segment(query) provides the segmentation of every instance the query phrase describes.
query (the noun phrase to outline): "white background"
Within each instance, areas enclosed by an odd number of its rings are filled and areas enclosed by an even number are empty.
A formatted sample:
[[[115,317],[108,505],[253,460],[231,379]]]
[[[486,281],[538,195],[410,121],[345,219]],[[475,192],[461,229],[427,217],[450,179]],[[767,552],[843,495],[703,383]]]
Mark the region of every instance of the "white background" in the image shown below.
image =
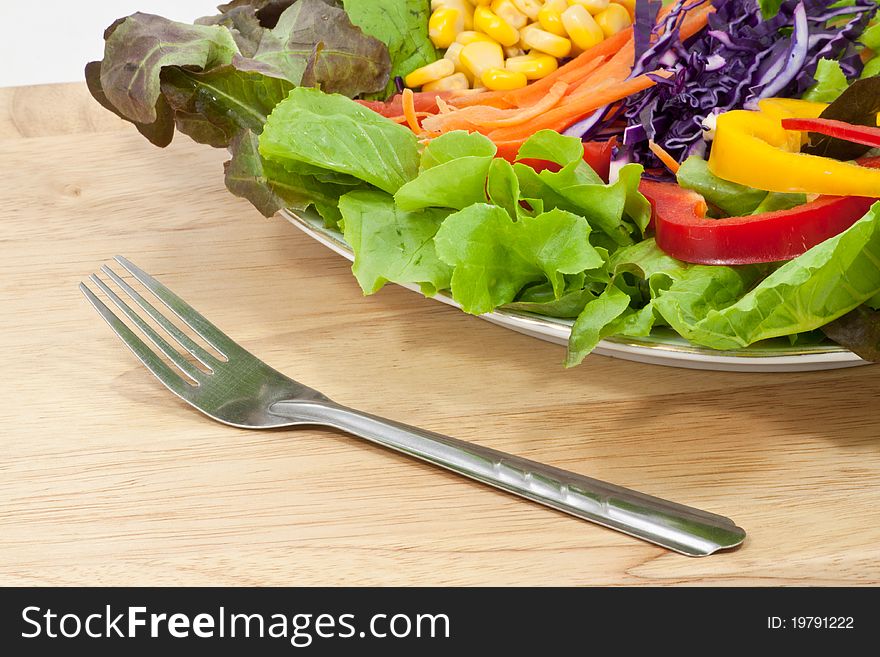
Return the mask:
[[[0,40],[0,87],[61,82],[79,81],[83,79],[83,68],[88,61],[102,59],[104,29],[116,19],[138,11],[158,14],[174,20],[191,22],[198,17],[217,13],[215,7],[226,0],[0,0],[0,24],[3,34]]]

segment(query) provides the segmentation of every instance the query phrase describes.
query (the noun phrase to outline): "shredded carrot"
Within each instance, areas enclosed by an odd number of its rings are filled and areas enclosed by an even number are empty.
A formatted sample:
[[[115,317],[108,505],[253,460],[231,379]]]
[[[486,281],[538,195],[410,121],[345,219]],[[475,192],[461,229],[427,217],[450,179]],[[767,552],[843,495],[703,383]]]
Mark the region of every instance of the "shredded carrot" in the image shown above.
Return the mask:
[[[656,83],[644,74],[633,79],[622,81],[608,81],[593,88],[593,93],[570,98],[564,103],[538,117],[526,126],[516,126],[494,130],[488,136],[494,141],[506,141],[521,138],[524,130],[531,134],[542,129],[551,129],[561,132],[596,109],[615,102],[652,86]]]
[[[400,124],[406,123],[409,128],[408,120],[407,117],[403,115],[387,117],[390,120]],[[422,119],[434,116],[434,114],[429,112],[415,112],[415,116]]]
[[[422,129],[415,112],[414,97],[413,91],[407,87],[402,93],[402,101],[403,113],[408,125],[413,132],[417,134],[421,133]]]
[[[436,100],[437,100],[437,105],[439,113],[444,114],[454,111],[452,107],[443,99],[438,96]]]
[[[539,101],[533,105],[519,110],[507,110],[506,113],[511,113],[507,117],[494,120],[489,120],[478,122],[478,125],[485,128],[501,128],[519,125],[539,116],[555,107],[565,95],[570,85],[560,81],[553,85],[548,93]]]
[[[520,125],[555,107],[563,98],[568,88],[567,84],[559,81],[544,98],[533,106],[521,109],[500,109],[488,106],[471,106],[432,116],[423,121],[423,129],[446,132],[453,130],[464,130],[480,132],[485,134],[496,128]]]
[[[459,108],[474,106],[489,106],[504,109],[515,106],[502,98],[508,91],[468,90],[460,90],[448,99],[451,104]]]
[[[680,165],[663,147],[651,140],[649,140],[648,145],[651,151],[673,174],[677,174],[680,167]]]

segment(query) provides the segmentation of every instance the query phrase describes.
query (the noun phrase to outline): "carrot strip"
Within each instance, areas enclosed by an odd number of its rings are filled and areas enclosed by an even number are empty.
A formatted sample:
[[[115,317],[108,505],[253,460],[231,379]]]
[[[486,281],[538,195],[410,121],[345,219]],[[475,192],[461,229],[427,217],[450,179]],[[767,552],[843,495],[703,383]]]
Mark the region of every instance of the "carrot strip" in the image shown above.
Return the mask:
[[[495,107],[499,109],[506,109],[514,106],[503,99],[503,96],[509,92],[503,91],[474,91],[470,90],[457,92],[451,97],[447,99],[451,104],[459,108],[474,106],[488,106]]]
[[[400,124],[408,123],[407,117],[403,115],[387,117],[390,120]],[[415,112],[415,116],[418,118],[425,118],[430,117],[435,115],[428,112]]]
[[[413,132],[417,134],[422,133],[422,128],[416,115],[414,100],[414,95],[412,89],[403,89],[401,102],[402,100],[403,113],[408,125]]]
[[[495,120],[478,121],[479,126],[485,128],[501,128],[519,125],[539,116],[555,107],[565,95],[568,89],[569,85],[564,82],[557,82],[543,98],[535,104],[523,109],[517,110],[508,117]]]
[[[674,174],[677,174],[680,167],[680,165],[663,147],[649,139],[648,144],[650,151]]]
[[[652,86],[656,83],[644,74],[633,79],[620,82],[616,81],[594,87],[594,93],[571,97],[568,101],[544,114],[528,124],[526,129],[530,135],[542,129],[552,129],[561,132],[591,112],[605,105],[616,102]],[[488,136],[494,141],[506,141],[521,138],[523,134],[523,126],[495,129]]]

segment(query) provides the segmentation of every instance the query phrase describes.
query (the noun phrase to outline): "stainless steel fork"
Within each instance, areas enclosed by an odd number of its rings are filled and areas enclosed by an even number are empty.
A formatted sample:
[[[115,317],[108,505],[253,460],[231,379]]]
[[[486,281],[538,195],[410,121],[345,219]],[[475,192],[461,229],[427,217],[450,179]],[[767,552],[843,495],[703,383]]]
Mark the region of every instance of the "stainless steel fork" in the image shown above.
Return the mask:
[[[89,276],[93,284],[105,294],[177,369],[171,367],[82,282],[79,287],[91,303],[141,361],[172,392],[209,417],[232,426],[255,429],[317,424],[341,430],[577,517],[608,527],[690,556],[703,556],[741,544],[746,533],[730,519],[516,456],[361,412],[335,403],[321,393],[276,371],[242,348],[161,283],[122,256],[115,260],[222,357],[218,357],[200,346],[146,298],[109,267],[103,266],[101,270],[128,299],[128,303],[97,275]],[[199,368],[177,351],[182,348],[204,366]],[[165,338],[148,323],[143,312],[165,331]],[[132,301],[141,309],[140,313],[130,305]]]

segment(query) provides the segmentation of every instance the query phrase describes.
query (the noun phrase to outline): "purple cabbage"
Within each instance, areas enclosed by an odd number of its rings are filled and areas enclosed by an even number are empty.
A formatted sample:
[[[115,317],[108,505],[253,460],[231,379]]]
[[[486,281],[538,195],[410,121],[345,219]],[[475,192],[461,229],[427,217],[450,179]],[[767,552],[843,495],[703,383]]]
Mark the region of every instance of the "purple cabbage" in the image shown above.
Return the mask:
[[[663,68],[673,74],[667,79],[657,77],[655,86],[629,98],[622,109],[627,128],[620,156],[653,168],[661,165],[648,148],[648,140],[654,140],[680,162],[691,154],[707,152],[702,123],[708,115],[737,108],[756,106],[758,100],[769,96],[800,97],[812,84],[820,58],[837,59],[848,78],[856,78],[863,70],[855,44],[877,9],[876,0],[854,0],[851,6],[834,7],[838,0],[784,0],[776,16],[764,21],[757,0],[711,0],[716,10],[709,18],[708,28],[683,43],[679,33],[679,25],[688,11],[705,4],[708,0],[679,0],[667,16],[655,27],[659,4],[652,1],[638,3],[634,33],[636,53],[633,76]],[[593,133],[601,127],[592,122],[588,126]]]

